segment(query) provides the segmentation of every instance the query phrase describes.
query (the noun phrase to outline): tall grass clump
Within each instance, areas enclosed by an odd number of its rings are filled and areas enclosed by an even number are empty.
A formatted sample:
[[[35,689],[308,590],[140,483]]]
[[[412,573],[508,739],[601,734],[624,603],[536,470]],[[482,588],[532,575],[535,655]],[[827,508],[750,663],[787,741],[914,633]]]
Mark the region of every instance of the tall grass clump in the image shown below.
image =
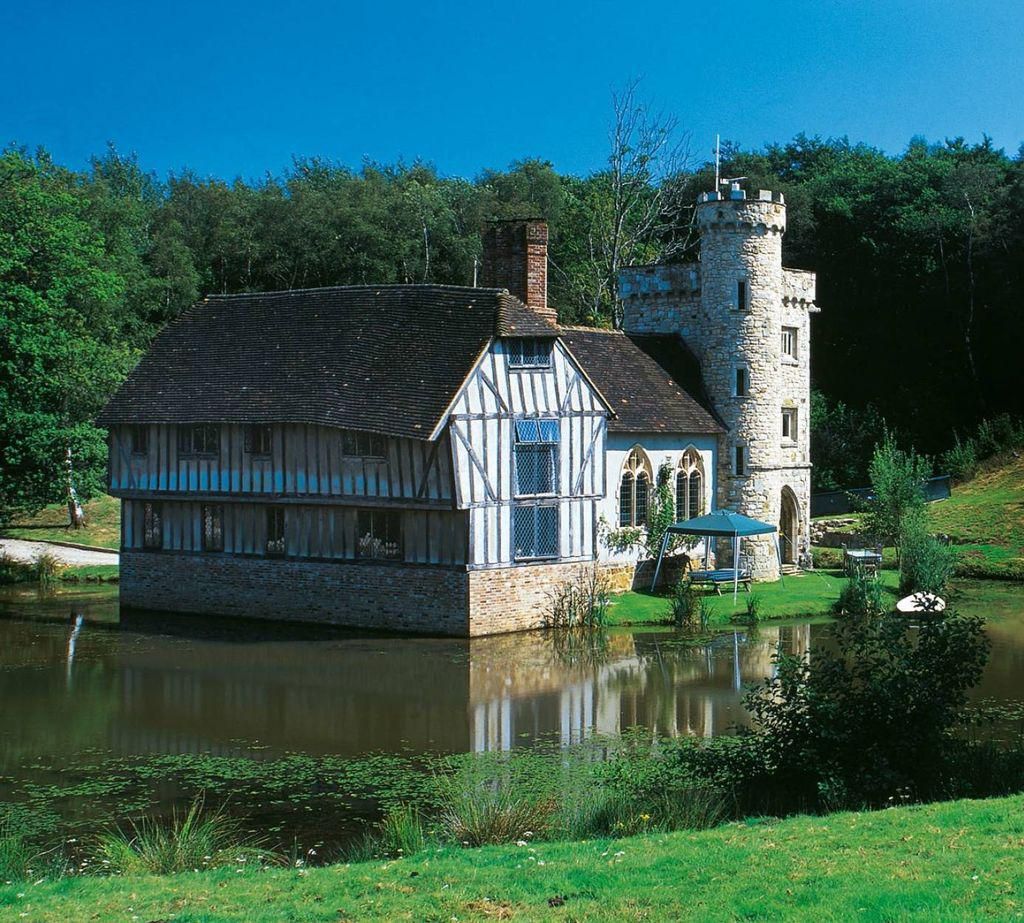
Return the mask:
[[[675,586],[671,599],[671,609],[673,621],[676,627],[703,631],[707,629],[710,618],[710,608],[701,590],[693,584],[691,580],[684,575]]]
[[[32,565],[17,561],[4,550],[0,548],[0,585],[14,584],[32,580],[34,575]]]
[[[265,862],[273,858],[273,854],[261,848],[257,842],[244,834],[238,822],[227,815],[223,807],[213,811],[207,810],[201,795],[195,799],[183,814],[175,810],[169,823],[153,817],[131,822],[127,828],[118,828],[100,835],[95,859],[107,871],[117,874],[172,874],[229,865],[242,865]]]
[[[555,588],[551,595],[551,610],[547,623],[548,627],[564,629],[599,629],[605,624],[611,595],[611,585],[607,576],[595,564],[589,567],[582,567]]]
[[[63,566],[59,559],[52,553],[44,551],[35,556],[32,566],[33,577],[42,589],[52,589],[58,581],[59,575]]]
[[[841,591],[839,597],[833,605],[834,614],[842,616],[863,616],[879,614],[885,610],[885,605],[882,586],[878,580],[858,568],[852,574]]]
[[[388,809],[375,827],[354,843],[344,855],[349,862],[369,861],[376,859],[409,857],[423,851],[427,844],[427,838],[421,813],[415,806],[403,804]]]
[[[555,802],[550,798],[539,798],[533,793],[516,791],[514,787],[491,781],[473,780],[457,777],[446,781],[441,790],[441,806],[438,815],[438,828],[442,838],[464,846],[473,847],[541,838],[549,832],[555,810]]]
[[[39,856],[37,852],[30,844],[23,830],[11,818],[2,818],[0,822],[0,882],[12,882],[25,880],[31,875],[38,863]]]

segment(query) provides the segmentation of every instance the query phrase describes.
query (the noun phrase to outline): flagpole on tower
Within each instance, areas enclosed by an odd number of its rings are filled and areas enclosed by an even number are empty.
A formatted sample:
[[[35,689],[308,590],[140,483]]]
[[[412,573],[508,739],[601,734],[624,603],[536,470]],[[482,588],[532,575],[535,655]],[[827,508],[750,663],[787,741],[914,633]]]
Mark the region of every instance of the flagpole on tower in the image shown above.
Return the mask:
[[[716,194],[720,189],[720,135],[716,133],[715,167],[715,187]]]

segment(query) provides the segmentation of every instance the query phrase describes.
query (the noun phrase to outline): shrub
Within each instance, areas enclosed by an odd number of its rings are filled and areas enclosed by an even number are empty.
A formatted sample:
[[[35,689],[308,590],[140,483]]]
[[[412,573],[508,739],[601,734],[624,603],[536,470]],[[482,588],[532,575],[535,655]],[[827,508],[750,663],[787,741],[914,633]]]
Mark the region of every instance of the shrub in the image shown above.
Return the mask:
[[[833,605],[833,611],[836,615],[860,617],[880,614],[885,608],[882,586],[878,580],[858,568],[852,574],[840,593],[838,600]]]
[[[702,631],[706,631],[710,617],[710,608],[702,592],[685,574],[675,586],[671,600],[671,609],[673,621],[676,627]]]
[[[958,481],[970,480],[976,474],[978,465],[978,453],[973,439],[969,438],[962,442],[957,436],[954,446],[942,453],[940,460],[941,468]]]
[[[903,550],[900,562],[900,592],[907,593],[920,591],[941,595],[945,594],[950,579],[956,571],[959,552],[953,547],[941,542],[926,531],[923,522],[915,520],[908,525],[902,542]]]
[[[942,797],[946,781],[944,767],[949,750],[951,730],[964,719],[967,691],[979,681],[987,657],[988,643],[981,619],[961,617],[950,611],[944,617],[926,620],[915,630],[900,616],[853,617],[836,623],[833,644],[813,651],[810,657],[786,655],[777,658],[776,675],[753,689],[745,698],[768,769],[777,779],[784,780],[792,798],[825,808],[882,806],[899,793],[914,798]]]
[[[880,539],[891,539],[895,542],[898,556],[905,522],[909,517],[916,515],[924,508],[925,500],[922,485],[931,472],[931,466],[927,459],[916,454],[914,450],[905,451],[899,448],[893,435],[887,431],[881,443],[877,445],[869,469],[873,498],[869,503],[866,524],[869,532]]]
[[[555,809],[555,803],[549,798],[538,798],[529,792],[517,793],[510,786],[492,782],[457,777],[446,781],[442,788],[442,801],[438,822],[442,837],[464,846],[478,846],[507,843],[541,836],[549,830]]]
[[[603,627],[610,602],[611,586],[609,579],[595,564],[589,567],[582,567],[553,590],[551,596],[551,612],[547,622],[549,627],[566,629],[585,628],[590,629]]]
[[[228,816],[223,808],[207,812],[201,795],[195,799],[182,816],[175,810],[169,824],[153,817],[131,822],[127,829],[117,828],[99,836],[96,859],[108,871],[118,874],[169,874],[227,865],[240,865],[263,862],[274,857],[254,840],[244,835],[238,822]]]

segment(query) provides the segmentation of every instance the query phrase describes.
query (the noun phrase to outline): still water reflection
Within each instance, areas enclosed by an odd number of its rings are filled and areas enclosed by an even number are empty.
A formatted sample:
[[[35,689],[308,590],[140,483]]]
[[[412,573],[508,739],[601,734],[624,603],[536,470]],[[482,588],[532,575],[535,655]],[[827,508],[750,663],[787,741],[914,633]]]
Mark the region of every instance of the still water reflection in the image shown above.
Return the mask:
[[[805,652],[828,631],[828,625],[804,622],[726,633],[699,647],[669,631],[616,631],[597,649],[566,649],[541,632],[470,640],[407,638],[119,610],[111,591],[84,592],[48,599],[27,593],[0,596],[0,770],[39,758],[62,760],[91,750],[121,756],[192,753],[235,754],[258,747],[267,757],[286,752],[356,756],[371,752],[503,750],[553,738],[567,744],[639,725],[667,735],[720,735],[746,720],[740,701],[745,686],[770,674],[775,651]],[[988,626],[994,650],[976,698],[1020,699],[1024,651],[1024,618],[1001,619]]]
[[[641,725],[664,734],[720,735],[745,719],[740,702],[744,685],[770,674],[775,650],[805,651],[822,627],[803,623],[724,634],[696,648],[670,631],[612,632],[600,648],[566,649],[541,633],[467,640],[388,637],[337,631],[118,611],[115,597],[85,593],[72,600],[10,595],[0,601],[0,768],[37,757],[62,758],[93,750],[124,756],[182,753],[234,754],[258,744],[268,756],[285,752],[355,756],[370,752],[502,750],[553,738],[567,744]]]

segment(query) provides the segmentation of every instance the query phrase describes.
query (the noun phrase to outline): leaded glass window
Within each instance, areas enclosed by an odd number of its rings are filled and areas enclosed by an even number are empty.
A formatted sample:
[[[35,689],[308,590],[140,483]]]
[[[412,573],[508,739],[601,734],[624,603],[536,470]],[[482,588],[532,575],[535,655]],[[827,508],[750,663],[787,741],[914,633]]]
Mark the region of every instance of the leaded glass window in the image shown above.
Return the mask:
[[[515,450],[514,454],[515,476],[516,496],[548,495],[557,493],[559,420],[550,419],[519,419],[515,421]]]

